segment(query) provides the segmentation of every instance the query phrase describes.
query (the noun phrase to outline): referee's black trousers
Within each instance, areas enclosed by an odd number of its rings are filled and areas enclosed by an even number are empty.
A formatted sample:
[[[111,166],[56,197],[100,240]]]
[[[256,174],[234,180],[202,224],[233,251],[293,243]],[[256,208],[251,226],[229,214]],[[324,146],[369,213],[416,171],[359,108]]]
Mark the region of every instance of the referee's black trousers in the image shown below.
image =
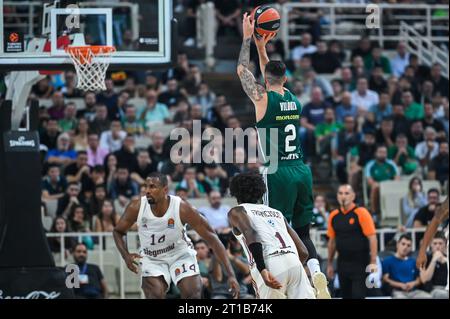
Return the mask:
[[[338,267],[339,284],[340,284],[342,299],[363,299],[367,296],[366,278],[368,275],[365,271],[365,265],[352,265],[352,267]]]

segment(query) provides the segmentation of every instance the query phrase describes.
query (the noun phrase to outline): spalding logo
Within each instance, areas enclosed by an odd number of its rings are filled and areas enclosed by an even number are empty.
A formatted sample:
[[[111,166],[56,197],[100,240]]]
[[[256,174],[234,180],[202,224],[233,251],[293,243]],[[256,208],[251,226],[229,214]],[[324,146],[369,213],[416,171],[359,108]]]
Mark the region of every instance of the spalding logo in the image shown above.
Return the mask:
[[[256,11],[258,14],[262,12],[262,9],[259,9]]]
[[[272,28],[274,29],[278,29],[280,27],[280,23],[277,23],[273,25]]]

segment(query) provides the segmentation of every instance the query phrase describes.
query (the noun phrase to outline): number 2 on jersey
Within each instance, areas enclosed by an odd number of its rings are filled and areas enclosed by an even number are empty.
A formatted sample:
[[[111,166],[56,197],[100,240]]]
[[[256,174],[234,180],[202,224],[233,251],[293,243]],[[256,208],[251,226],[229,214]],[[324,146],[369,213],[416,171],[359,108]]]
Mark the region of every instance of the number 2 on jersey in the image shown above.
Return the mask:
[[[292,124],[290,124],[285,127],[284,132],[288,134],[285,139],[285,152],[290,153],[288,152],[292,152],[296,150],[296,146],[294,145],[290,145],[290,141],[291,142],[296,140],[297,131],[296,133],[296,127]]]

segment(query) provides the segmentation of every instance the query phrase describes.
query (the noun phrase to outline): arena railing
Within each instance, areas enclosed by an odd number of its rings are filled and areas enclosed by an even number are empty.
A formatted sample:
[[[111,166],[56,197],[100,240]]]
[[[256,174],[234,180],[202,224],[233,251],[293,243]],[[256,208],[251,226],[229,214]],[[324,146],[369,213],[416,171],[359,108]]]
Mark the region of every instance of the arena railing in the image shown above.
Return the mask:
[[[47,238],[60,238],[61,246],[58,255],[58,260],[55,260],[56,266],[63,267],[72,262],[71,258],[66,258],[65,251],[72,247],[65,247],[65,238],[69,237],[76,238],[78,242],[83,242],[84,237],[96,238],[98,243],[93,250],[88,251],[87,263],[97,264],[104,274],[106,266],[114,266],[118,271],[118,295],[121,299],[125,299],[126,295],[126,279],[135,278],[129,276],[136,276],[128,270],[117,249],[113,244],[112,232],[89,232],[83,233],[75,232],[71,233],[68,232],[64,233],[46,233]],[[326,246],[327,241],[326,234],[326,230],[320,230],[312,229],[311,233],[311,237],[318,250],[319,254],[325,257],[327,253]],[[397,229],[377,229],[377,233],[379,240],[379,245],[380,251],[384,251],[387,246],[386,239],[390,234],[389,241],[401,232]],[[129,232],[127,235],[127,244],[130,252],[138,252],[138,247],[137,232]],[[404,233],[410,233],[413,241],[412,245],[414,251],[417,246],[417,234],[422,234],[426,228],[418,228],[416,229],[406,229]],[[133,294],[143,296],[138,284],[136,281],[136,286],[133,290]],[[92,257],[95,253],[95,258]]]
[[[22,22],[12,22],[4,23],[4,28],[15,29],[21,28],[26,32],[24,36],[27,40],[41,35],[41,26],[40,22],[41,16],[42,1],[6,1],[2,4],[6,7],[20,7],[20,12],[8,13],[8,17],[13,18],[19,18]],[[99,3],[94,1],[88,2],[81,2],[79,7],[103,7],[116,8],[121,7],[130,9],[130,14],[131,28],[134,39],[138,39],[140,31],[139,28],[139,5],[134,3],[120,2],[103,2]]]
[[[380,23],[376,28],[370,29],[366,26],[366,20],[370,14],[366,12],[367,4],[326,3],[285,3],[281,10],[282,33],[281,37],[284,43],[286,53],[290,52],[291,46],[295,41],[300,41],[302,32],[308,30],[312,25],[296,23],[296,11],[304,17],[305,21],[309,18],[316,19],[320,29],[322,39],[327,40],[350,41],[357,41],[368,31],[371,39],[378,42],[380,46],[384,47],[386,42],[403,40],[400,28],[402,20],[416,30],[420,36],[425,37],[433,42],[448,43],[448,13],[449,9],[448,5],[409,4],[378,4]],[[435,13],[439,11],[447,12],[441,16]],[[316,11],[315,16],[308,12],[309,10]],[[411,14],[406,13],[409,9]]]
[[[406,44],[408,51],[417,55],[420,63],[424,64],[430,67],[435,63],[441,65],[442,70],[441,72],[443,77],[449,78],[449,56],[448,51],[446,51],[437,46],[429,39],[420,35],[420,34],[417,30],[406,23],[402,21],[400,27],[400,33],[403,40]]]

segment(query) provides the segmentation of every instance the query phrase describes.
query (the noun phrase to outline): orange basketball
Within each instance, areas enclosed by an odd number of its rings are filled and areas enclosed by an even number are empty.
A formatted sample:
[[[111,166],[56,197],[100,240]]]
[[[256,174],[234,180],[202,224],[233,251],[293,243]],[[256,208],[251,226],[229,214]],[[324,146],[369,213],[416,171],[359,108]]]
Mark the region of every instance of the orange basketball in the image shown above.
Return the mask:
[[[273,33],[277,33],[280,27],[281,20],[279,12],[274,8],[269,5],[262,5],[264,6],[259,6],[254,9],[251,14],[251,18],[255,21],[255,33],[257,37],[261,37],[265,35],[269,35]]]

